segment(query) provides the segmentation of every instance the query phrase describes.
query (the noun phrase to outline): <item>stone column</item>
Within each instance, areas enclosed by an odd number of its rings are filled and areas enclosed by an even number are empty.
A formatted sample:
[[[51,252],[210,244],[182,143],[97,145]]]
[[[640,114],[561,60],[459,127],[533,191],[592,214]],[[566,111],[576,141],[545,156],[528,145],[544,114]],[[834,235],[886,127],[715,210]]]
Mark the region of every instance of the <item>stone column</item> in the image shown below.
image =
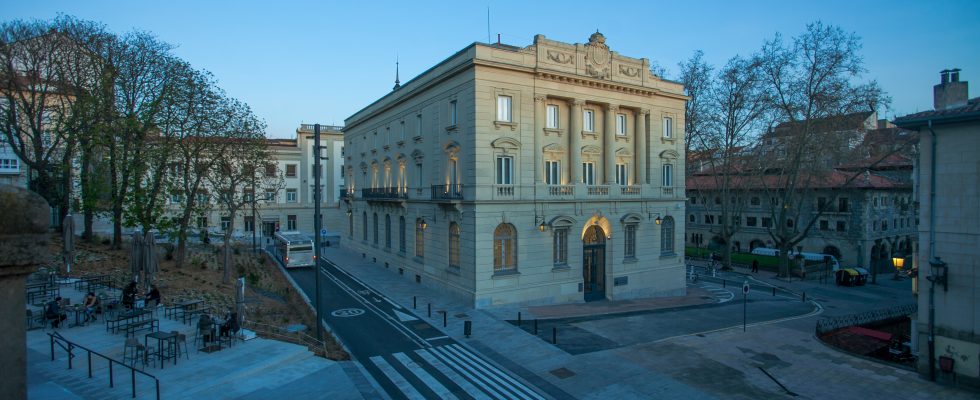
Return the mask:
[[[46,251],[48,226],[50,218],[50,210],[46,201],[39,195],[26,189],[8,185],[0,185],[0,210],[4,210],[0,215],[0,317],[7,326],[0,331],[0,369],[5,377],[0,380],[0,398],[18,400],[27,398],[27,378],[25,304],[25,277],[36,270],[35,265]]]
[[[604,139],[603,152],[603,162],[604,180],[603,184],[610,185],[615,184],[615,152],[616,122],[617,113],[619,109],[617,105],[611,104],[607,106],[605,114],[605,128],[603,134]]]
[[[650,111],[649,109],[640,109],[637,114],[636,118],[634,148],[635,184],[643,185],[647,183],[647,166],[646,164],[648,153],[646,142],[647,136],[646,127],[646,119]]]
[[[534,102],[535,109],[534,130],[532,146],[534,154],[534,181],[535,185],[542,183],[542,173],[543,169],[542,154],[542,149],[540,145],[543,141],[545,122],[547,117],[546,112],[545,105],[546,96],[542,95],[534,95]]]
[[[568,159],[568,170],[569,184],[576,184],[582,182],[581,171],[581,142],[583,126],[583,111],[582,106],[586,103],[582,100],[574,99],[571,103],[569,130]]]

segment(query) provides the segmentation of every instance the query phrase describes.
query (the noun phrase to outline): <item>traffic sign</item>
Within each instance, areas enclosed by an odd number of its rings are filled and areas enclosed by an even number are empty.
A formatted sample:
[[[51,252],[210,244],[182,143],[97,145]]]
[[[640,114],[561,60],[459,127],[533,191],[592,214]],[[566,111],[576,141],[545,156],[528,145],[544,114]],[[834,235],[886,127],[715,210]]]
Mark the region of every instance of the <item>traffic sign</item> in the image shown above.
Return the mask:
[[[322,236],[326,236],[327,234],[327,230],[325,229],[321,229],[320,231],[320,235]]]
[[[749,293],[750,287],[748,281],[746,281],[743,283],[742,290],[743,294],[746,295]]]

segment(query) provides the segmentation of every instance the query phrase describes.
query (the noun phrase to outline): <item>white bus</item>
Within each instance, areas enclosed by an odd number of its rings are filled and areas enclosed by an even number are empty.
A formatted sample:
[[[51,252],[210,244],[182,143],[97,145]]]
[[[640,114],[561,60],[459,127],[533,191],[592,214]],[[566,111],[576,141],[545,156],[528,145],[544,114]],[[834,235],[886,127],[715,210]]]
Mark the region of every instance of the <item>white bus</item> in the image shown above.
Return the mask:
[[[839,261],[832,255],[802,252],[800,253],[806,261],[823,262],[826,260],[823,258],[829,256],[829,263],[832,267],[832,270],[835,272],[840,269]],[[778,257],[781,252],[777,249],[759,247],[752,250],[751,254],[767,256]],[[791,259],[795,257],[797,253],[790,249],[789,256]]]
[[[314,244],[311,238],[298,232],[277,232],[275,235],[275,243],[276,255],[286,268],[314,266]]]

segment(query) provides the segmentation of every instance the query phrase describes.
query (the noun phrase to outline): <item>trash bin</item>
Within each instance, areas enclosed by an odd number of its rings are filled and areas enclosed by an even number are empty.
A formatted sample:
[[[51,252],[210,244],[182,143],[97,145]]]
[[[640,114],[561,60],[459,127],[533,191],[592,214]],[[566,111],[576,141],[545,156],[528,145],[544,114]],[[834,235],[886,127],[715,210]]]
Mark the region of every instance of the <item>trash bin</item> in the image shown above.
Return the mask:
[[[464,334],[466,338],[470,337],[472,333],[472,321],[468,320],[464,320]]]

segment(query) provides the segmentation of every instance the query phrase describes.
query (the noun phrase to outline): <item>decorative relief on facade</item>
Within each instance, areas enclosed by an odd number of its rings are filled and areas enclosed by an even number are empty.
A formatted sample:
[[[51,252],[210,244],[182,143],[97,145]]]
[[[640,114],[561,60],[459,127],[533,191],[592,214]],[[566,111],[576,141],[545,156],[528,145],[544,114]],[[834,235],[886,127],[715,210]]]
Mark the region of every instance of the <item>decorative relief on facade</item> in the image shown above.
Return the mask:
[[[565,149],[564,147],[556,143],[545,145],[542,150],[543,152],[558,153],[562,153],[566,150]]]
[[[493,141],[491,144],[492,147],[503,150],[505,153],[509,150],[511,151],[515,151],[519,149],[521,145],[519,141],[513,138],[506,137],[502,137]]]
[[[548,58],[553,61],[560,64],[573,64],[573,57],[570,55],[559,51],[549,50],[548,49],[547,54]]]
[[[610,66],[611,54],[608,47],[605,43],[605,37],[598,31],[590,36],[589,41],[586,45],[586,73],[593,77],[604,79],[610,79]]]
[[[589,145],[587,146],[582,147],[581,152],[584,155],[599,155],[601,154],[601,150],[598,146]]]
[[[619,65],[619,73],[626,76],[631,77],[638,78],[640,75],[640,69],[635,67],[631,67],[626,65]]]

